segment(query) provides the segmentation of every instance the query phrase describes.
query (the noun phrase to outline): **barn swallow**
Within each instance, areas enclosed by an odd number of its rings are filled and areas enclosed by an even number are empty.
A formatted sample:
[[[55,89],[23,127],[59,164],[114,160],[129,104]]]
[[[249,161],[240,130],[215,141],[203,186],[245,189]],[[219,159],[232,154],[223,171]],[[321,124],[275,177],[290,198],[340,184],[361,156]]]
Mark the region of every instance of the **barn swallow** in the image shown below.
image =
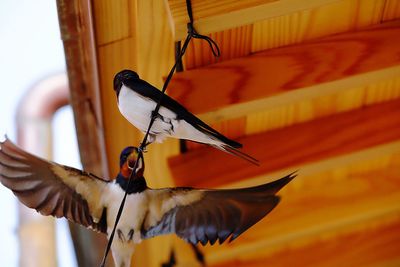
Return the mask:
[[[155,108],[162,95],[162,92],[150,84],[140,78],[136,72],[129,70],[123,70],[115,75],[114,80],[114,89],[117,97],[118,107],[123,116],[132,124],[145,134],[152,117],[157,116],[149,133],[148,139],[149,143],[156,142],[161,143],[167,137],[190,140],[196,142],[210,145],[218,149],[246,160],[256,165],[259,161],[239,150],[243,145],[226,137],[208,125],[190,112],[184,107],[176,101],[167,95],[163,96],[160,109],[156,115],[152,114]]]
[[[111,247],[116,267],[129,266],[135,243],[139,243],[144,239],[166,234],[174,234],[192,244],[213,244],[218,240],[220,244],[229,238],[229,242],[234,240],[245,231],[273,210],[280,200],[276,193],[297,175],[291,174],[270,183],[248,188],[219,190],[207,189],[197,189],[185,187],[154,189],[149,188],[143,175],[144,167],[143,157],[135,169],[131,168],[138,157],[137,149],[133,147],[124,148],[120,156],[120,171],[113,181],[106,180],[90,173],[42,159],[22,150],[7,139],[0,143],[0,180],[2,184],[12,190],[22,203],[44,215],[51,215],[58,218],[62,217],[110,236],[117,214],[121,200],[126,190],[128,194],[120,220],[116,230],[116,237]],[[132,171],[137,173],[128,188],[127,182]]]

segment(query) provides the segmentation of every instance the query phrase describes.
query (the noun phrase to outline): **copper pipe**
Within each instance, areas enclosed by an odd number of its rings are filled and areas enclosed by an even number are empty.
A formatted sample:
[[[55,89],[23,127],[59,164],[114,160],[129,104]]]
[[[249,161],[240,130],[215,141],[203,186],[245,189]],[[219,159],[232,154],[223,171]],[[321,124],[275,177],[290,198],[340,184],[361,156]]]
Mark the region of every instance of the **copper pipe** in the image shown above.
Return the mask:
[[[23,148],[30,152],[47,159],[52,159],[52,119],[55,112],[63,106],[68,105],[69,93],[67,78],[65,74],[59,74],[46,79],[34,86],[24,97],[20,103],[18,108],[16,121],[17,123],[17,143]],[[57,266],[56,254],[55,223],[53,217],[46,217],[39,214],[33,210],[19,204],[19,229],[20,259],[19,266],[24,267],[52,267]]]

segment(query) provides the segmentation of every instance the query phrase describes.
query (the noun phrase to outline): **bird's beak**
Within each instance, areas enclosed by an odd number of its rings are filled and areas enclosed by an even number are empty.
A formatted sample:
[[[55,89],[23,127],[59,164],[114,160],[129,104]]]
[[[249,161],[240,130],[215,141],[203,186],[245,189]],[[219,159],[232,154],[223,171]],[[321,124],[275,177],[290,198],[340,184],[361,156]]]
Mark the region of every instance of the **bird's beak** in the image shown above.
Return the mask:
[[[133,170],[138,155],[137,154],[134,150],[127,158],[127,159],[126,163],[128,168],[131,170]]]
[[[138,154],[136,150],[134,150],[127,158],[127,159],[123,166],[121,171],[124,177],[130,178],[129,177],[134,169],[136,160],[137,160],[138,156]],[[136,172],[136,176],[139,177],[144,174],[143,173],[144,170],[143,161],[141,157],[138,161],[135,171]]]

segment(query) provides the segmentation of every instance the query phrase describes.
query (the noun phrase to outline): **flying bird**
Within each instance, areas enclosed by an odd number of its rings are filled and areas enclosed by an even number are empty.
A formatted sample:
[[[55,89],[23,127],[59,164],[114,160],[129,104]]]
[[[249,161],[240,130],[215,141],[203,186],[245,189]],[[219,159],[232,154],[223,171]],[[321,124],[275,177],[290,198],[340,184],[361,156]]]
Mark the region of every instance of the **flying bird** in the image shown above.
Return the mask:
[[[197,189],[185,187],[154,189],[149,188],[143,175],[145,166],[141,156],[136,169],[132,168],[138,156],[137,147],[127,147],[120,154],[120,171],[114,181],[109,181],[90,173],[42,159],[24,151],[7,139],[0,143],[0,182],[10,189],[24,205],[37,210],[40,214],[66,218],[69,220],[105,234],[109,237],[115,221],[120,203],[126,190],[128,195],[116,232],[116,237],[111,247],[116,267],[129,266],[135,244],[152,237],[165,234],[174,234],[192,244],[222,243],[229,238],[229,242],[234,240],[246,230],[267,215],[281,201],[276,193],[294,178],[294,173],[270,183],[248,188],[219,190],[205,189]],[[133,170],[137,174],[129,186],[127,182]]]
[[[114,78],[114,89],[117,97],[118,107],[123,116],[132,124],[144,133],[146,132],[152,117],[157,116],[149,133],[148,139],[149,143],[155,142],[162,143],[166,137],[170,137],[189,140],[210,145],[218,149],[239,157],[244,159],[256,165],[259,165],[258,160],[250,156],[239,150],[243,145],[226,137],[208,125],[190,112],[184,107],[176,101],[167,95],[163,96],[160,109],[155,116],[153,112],[159,100],[163,94],[160,90],[140,78],[136,72],[129,70],[123,70],[116,74]]]

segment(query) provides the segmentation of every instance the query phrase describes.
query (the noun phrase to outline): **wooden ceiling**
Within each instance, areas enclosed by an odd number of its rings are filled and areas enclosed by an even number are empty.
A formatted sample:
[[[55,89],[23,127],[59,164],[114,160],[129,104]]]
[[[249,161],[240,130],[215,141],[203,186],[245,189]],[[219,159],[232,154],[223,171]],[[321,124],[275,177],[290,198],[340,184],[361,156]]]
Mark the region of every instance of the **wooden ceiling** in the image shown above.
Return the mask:
[[[399,266],[400,260],[400,104],[400,0],[274,0],[230,1],[192,0],[195,26],[200,33],[210,35],[221,47],[221,57],[215,60],[206,42],[196,40],[190,45],[184,59],[184,71],[175,75],[167,92],[203,119],[228,136],[244,143],[244,151],[260,159],[262,166],[256,167],[202,145],[186,143],[186,153],[181,153],[179,141],[173,140],[151,145],[145,155],[146,165],[145,175],[151,187],[170,186],[231,187],[248,186],[266,182],[298,169],[300,175],[281,192],[282,202],[273,212],[232,244],[203,248],[209,266]],[[120,0],[72,1],[58,0],[63,39],[65,43],[72,98],[82,158],[86,169],[112,177],[118,172],[118,156],[123,146],[139,144],[142,135],[121,116],[117,108],[112,82],[115,73],[126,68],[136,70],[142,78],[161,88],[165,77],[174,62],[174,44],[185,36],[187,18],[185,0]],[[196,266],[194,256],[188,245],[174,237],[163,237],[143,242],[134,255],[134,266],[157,266],[168,258],[171,248],[176,249],[179,266]]]

